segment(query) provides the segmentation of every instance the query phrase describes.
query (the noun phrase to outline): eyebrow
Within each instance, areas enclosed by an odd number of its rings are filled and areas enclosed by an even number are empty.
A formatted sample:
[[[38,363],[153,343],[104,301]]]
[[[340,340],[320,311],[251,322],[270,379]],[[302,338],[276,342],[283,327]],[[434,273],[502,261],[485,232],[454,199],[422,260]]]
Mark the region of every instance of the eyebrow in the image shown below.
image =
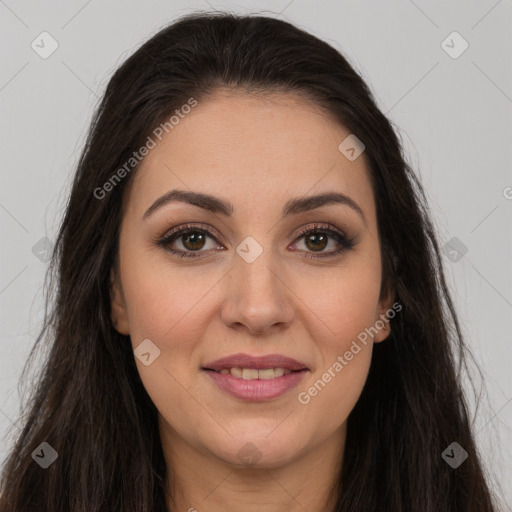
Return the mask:
[[[147,218],[157,210],[165,205],[175,201],[187,203],[204,209],[213,213],[220,213],[226,216],[231,216],[234,210],[233,206],[230,202],[205,193],[178,190],[174,189],[159,197],[146,211],[143,216],[143,220]],[[283,218],[293,214],[297,214],[331,204],[341,204],[349,207],[358,213],[366,225],[366,220],[363,212],[359,205],[352,199],[344,194],[336,192],[330,192],[317,195],[294,198],[288,201],[283,208],[282,213]]]

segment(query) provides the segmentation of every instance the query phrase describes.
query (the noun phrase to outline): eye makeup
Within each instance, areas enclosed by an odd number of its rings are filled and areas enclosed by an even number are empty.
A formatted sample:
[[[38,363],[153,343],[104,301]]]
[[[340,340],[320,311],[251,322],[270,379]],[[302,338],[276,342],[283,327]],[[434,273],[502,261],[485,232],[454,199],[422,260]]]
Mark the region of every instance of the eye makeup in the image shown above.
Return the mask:
[[[196,245],[197,243],[210,238],[220,245],[219,238],[221,238],[211,226],[201,223],[188,223],[175,226],[157,238],[154,242],[157,246],[162,247],[173,255],[182,258],[199,258],[205,255],[200,253],[210,253],[218,249],[203,250],[203,246],[195,249],[187,249],[186,244]],[[315,247],[321,247],[324,242],[334,241],[338,245],[336,249],[328,251],[304,251],[293,249],[293,252],[301,253],[301,257],[312,259],[331,258],[352,249],[357,243],[354,237],[350,237],[341,230],[330,223],[316,222],[301,229],[295,236],[294,245],[299,240],[303,238],[310,242],[313,238]],[[184,249],[177,249],[174,244],[179,241]]]

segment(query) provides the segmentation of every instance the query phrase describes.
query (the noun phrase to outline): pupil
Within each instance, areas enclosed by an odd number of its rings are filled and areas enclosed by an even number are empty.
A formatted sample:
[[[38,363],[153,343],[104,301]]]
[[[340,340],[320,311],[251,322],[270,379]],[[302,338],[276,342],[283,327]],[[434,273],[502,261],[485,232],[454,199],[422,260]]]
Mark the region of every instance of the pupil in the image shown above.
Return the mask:
[[[201,233],[194,232],[193,234],[185,235],[186,236],[185,247],[191,248],[194,249],[198,249],[202,247],[201,242],[204,242],[203,238],[203,234]],[[186,243],[191,243],[193,247],[188,247]],[[197,247],[198,242],[199,243],[199,247]]]
[[[313,248],[318,248],[323,249],[325,246],[326,236],[322,234],[318,235],[319,234],[310,234],[308,238],[308,241],[315,240],[313,243]],[[323,244],[323,245],[320,244],[324,243]]]

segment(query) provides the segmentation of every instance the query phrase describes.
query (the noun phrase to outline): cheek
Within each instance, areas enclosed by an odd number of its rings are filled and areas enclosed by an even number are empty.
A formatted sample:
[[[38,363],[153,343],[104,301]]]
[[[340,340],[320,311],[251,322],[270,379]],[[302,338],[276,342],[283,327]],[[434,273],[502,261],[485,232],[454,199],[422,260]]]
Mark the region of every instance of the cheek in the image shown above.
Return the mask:
[[[348,300],[339,302],[336,316],[328,316],[331,320],[329,327],[335,334],[322,329],[323,335],[314,337],[320,360],[310,377],[299,389],[297,399],[298,405],[308,417],[321,418],[321,424],[318,428],[326,435],[333,431],[345,422],[358,400],[367,378],[371,362],[373,345],[369,329],[373,324],[373,310],[367,304],[363,307],[350,301],[347,295]],[[367,300],[376,300],[370,293]]]
[[[337,272],[332,272],[328,279],[311,283],[306,291],[306,281],[300,295],[308,298],[304,302],[311,314],[311,321],[304,323],[310,328],[309,335],[314,340],[320,356],[320,360],[312,375],[299,391],[298,402],[315,417],[324,417],[325,423],[323,427],[327,432],[345,421],[358,400],[367,378],[372,356],[372,331],[369,329],[375,325],[380,291],[380,267],[378,261],[369,258],[365,262],[362,258],[355,264],[342,268]]]
[[[360,351],[349,361],[342,355],[346,352],[331,355],[327,366],[319,370],[299,391],[295,408],[299,417],[304,417],[306,424],[311,423],[312,438],[325,439],[344,425],[357,402],[360,396],[367,378],[371,360],[372,345],[368,344],[367,346],[361,345]],[[340,361],[336,358],[341,355]]]
[[[134,351],[143,340],[150,339],[161,352],[148,367],[136,357],[135,362],[144,387],[159,412],[175,427],[182,425],[184,433],[192,421],[206,412],[191,397],[200,395],[194,391],[195,379],[198,373],[198,366],[196,354],[198,342],[204,334],[205,311],[208,301],[207,291],[219,280],[205,274],[201,276],[177,269],[170,271],[168,266],[164,266],[154,260],[145,264],[143,254],[138,258],[136,254],[134,258],[126,258],[124,291],[127,303],[132,344]]]
[[[346,264],[340,265],[339,269],[333,269],[329,273],[317,274],[320,278],[310,275],[297,280],[294,287],[294,291],[301,299],[310,312],[311,321],[305,323],[306,327],[316,326],[319,330],[310,333],[311,339],[317,339],[321,336],[321,346],[328,351],[345,351],[348,344],[367,328],[374,325],[378,311],[381,279],[380,264],[374,257],[365,257],[355,256]]]
[[[181,269],[176,266],[171,269],[169,262],[162,258],[156,258],[143,252],[139,254],[125,257],[124,278],[124,289],[128,310],[128,316],[133,342],[147,338],[158,340],[167,346],[172,346],[175,339],[181,347],[186,347],[187,339],[194,339],[194,330],[199,328],[198,317],[208,300],[207,291],[214,286],[217,279],[206,271]]]

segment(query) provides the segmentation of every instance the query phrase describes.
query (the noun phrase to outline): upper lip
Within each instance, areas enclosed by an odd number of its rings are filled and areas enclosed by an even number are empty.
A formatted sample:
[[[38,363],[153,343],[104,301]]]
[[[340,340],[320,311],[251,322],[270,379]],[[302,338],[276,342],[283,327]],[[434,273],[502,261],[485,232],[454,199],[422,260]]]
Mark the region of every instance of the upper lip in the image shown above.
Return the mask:
[[[281,368],[288,369],[294,371],[308,369],[306,365],[294,359],[278,354],[271,354],[263,356],[253,356],[242,353],[238,353],[221,358],[203,365],[202,369],[208,369],[218,371],[222,369],[227,369],[235,367],[241,368],[254,369]]]

